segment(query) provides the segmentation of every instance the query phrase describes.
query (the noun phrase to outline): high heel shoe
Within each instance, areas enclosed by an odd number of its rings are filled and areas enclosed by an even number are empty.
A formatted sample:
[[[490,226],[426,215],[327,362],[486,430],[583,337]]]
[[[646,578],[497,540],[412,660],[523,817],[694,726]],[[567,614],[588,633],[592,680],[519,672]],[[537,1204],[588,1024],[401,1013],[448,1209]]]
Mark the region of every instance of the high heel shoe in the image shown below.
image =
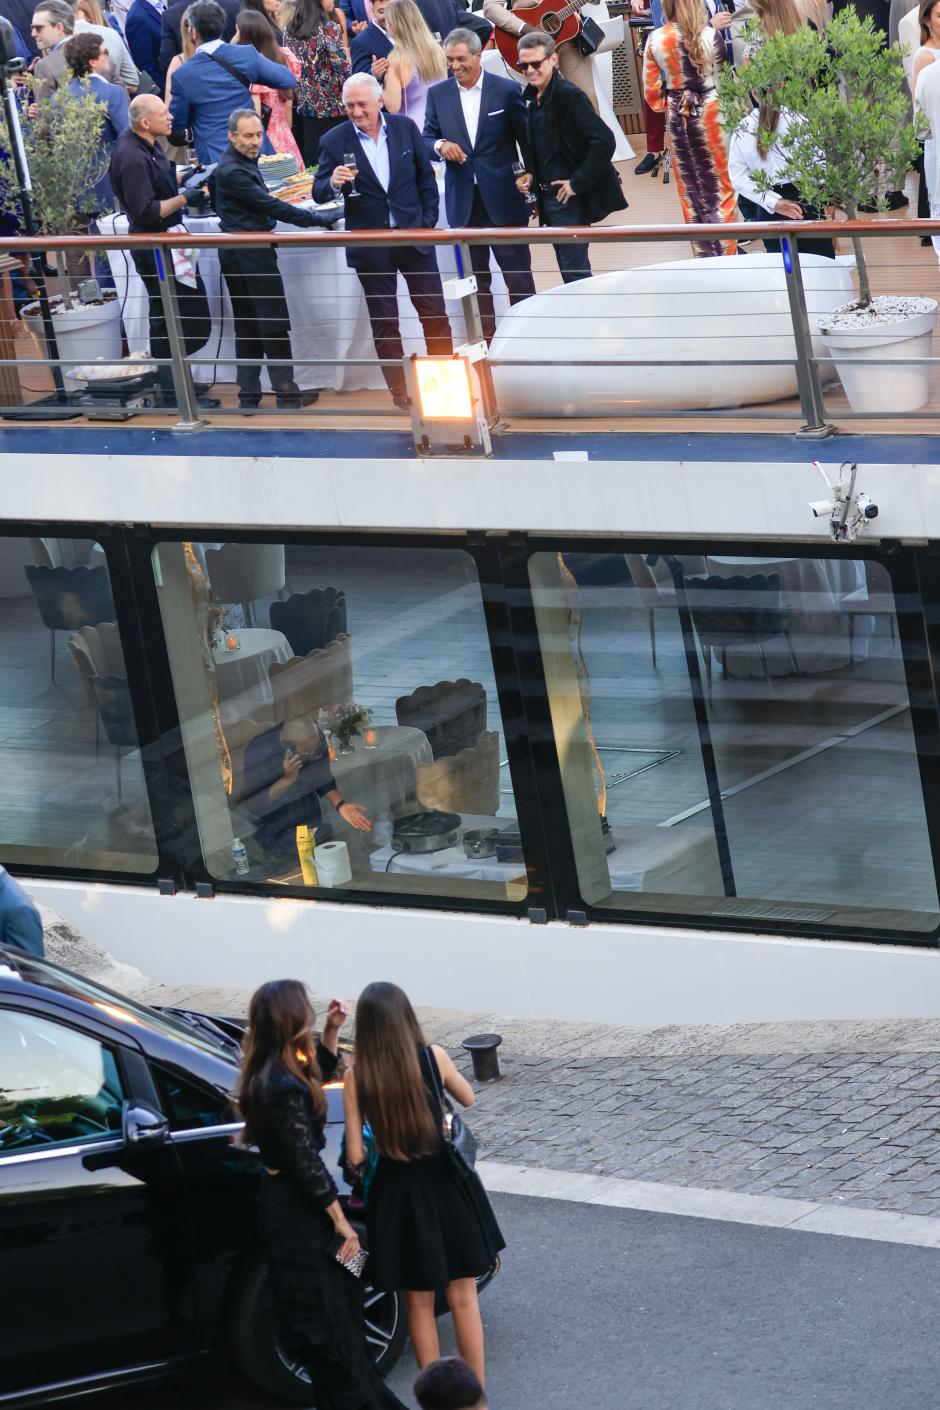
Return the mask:
[[[659,174],[663,164],[665,153],[661,152],[655,155],[655,159],[650,169],[650,175],[654,180],[658,174]]]
[[[654,171],[657,164],[661,159],[661,153],[655,153],[649,150],[634,169],[634,175],[645,175]]]

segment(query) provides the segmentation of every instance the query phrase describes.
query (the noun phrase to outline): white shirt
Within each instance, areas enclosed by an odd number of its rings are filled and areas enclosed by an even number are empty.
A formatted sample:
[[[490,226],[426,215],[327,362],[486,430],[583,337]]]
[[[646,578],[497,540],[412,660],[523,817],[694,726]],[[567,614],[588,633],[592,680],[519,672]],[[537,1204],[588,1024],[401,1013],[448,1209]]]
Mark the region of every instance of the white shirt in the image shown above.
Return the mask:
[[[758,113],[753,111],[732,135],[729,144],[728,165],[729,177],[736,193],[745,197],[771,214],[775,213],[781,197],[774,191],[761,191],[754,182],[753,173],[757,170],[763,171],[775,183],[787,164],[776,139],[769,148],[765,156],[761,156],[757,145]],[[790,125],[790,117],[784,110],[780,115],[777,129],[778,139],[785,137]]]
[[[380,126],[377,139],[373,139],[369,134],[357,128],[356,136],[381,186],[387,193],[390,183],[390,157],[385,119],[380,112]],[[389,210],[390,228],[395,228],[397,223]],[[333,184],[331,179],[331,189],[338,190]]]
[[[225,42],[222,38],[218,38],[202,43],[199,47],[199,51],[209,54],[212,53]]]
[[[904,51],[902,60],[909,89],[913,92],[913,67],[915,55],[920,43],[919,4],[905,14],[899,21],[898,30],[898,46]]]
[[[482,99],[483,81],[484,75],[482,69],[478,80],[468,89],[458,82],[457,86],[460,99],[462,112],[470,140],[471,147],[475,145],[478,131]]]

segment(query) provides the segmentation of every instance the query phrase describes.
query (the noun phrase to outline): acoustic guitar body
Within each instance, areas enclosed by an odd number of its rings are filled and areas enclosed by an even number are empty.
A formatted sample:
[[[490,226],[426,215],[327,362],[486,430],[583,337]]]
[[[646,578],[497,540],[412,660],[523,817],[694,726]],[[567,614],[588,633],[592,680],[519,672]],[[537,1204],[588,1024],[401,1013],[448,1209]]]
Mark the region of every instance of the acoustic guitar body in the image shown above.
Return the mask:
[[[557,46],[577,38],[581,25],[579,14],[570,12],[571,6],[563,0],[538,0],[538,4],[518,12],[518,17],[551,36]],[[492,35],[497,48],[509,67],[515,68],[518,62],[518,41],[520,37],[497,27]]]

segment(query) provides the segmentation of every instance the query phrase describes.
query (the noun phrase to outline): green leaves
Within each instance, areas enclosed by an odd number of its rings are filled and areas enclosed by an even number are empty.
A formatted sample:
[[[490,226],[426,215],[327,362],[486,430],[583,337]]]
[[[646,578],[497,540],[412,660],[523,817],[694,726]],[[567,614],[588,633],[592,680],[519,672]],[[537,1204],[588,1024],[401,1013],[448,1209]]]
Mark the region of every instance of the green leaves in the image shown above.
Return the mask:
[[[786,165],[778,180],[793,182],[805,202],[820,207],[836,205],[853,216],[860,205],[881,204],[884,191],[900,188],[917,157],[917,135],[912,125],[900,51],[886,46],[869,17],[861,21],[851,8],[840,13],[822,33],[803,26],[793,35],[778,34],[768,37],[743,69],[726,71],[719,88],[724,125],[731,131],[745,119],[753,107],[751,94],[800,118],[777,143]],[[755,174],[755,181],[766,189],[768,180]]]
[[[23,136],[33,187],[33,197],[37,224],[42,233],[59,236],[76,233],[79,228],[78,216],[94,208],[92,188],[103,172],[107,159],[101,140],[106,108],[94,97],[87,78],[82,81],[82,94],[74,93],[62,86],[50,98],[31,98],[37,109],[36,116],[23,121]],[[0,203],[5,211],[19,216],[18,186],[12,158],[7,156],[0,163]],[[5,133],[3,145],[9,150],[12,141]]]

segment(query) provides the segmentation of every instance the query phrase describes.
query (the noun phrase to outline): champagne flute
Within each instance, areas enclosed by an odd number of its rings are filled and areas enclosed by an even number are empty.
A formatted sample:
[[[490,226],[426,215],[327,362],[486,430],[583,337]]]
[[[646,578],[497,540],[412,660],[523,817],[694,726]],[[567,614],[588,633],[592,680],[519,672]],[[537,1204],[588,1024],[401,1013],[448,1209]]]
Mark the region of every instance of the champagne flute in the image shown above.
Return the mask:
[[[346,194],[347,198],[357,198],[361,195],[356,189],[355,184],[355,180],[358,170],[358,166],[357,155],[352,152],[343,153],[343,164],[353,172],[353,180]]]
[[[512,169],[514,176],[518,177],[524,175],[526,171],[524,163],[517,160],[512,165]],[[536,205],[536,198],[534,193],[530,187],[525,194],[526,205],[530,207]]]

